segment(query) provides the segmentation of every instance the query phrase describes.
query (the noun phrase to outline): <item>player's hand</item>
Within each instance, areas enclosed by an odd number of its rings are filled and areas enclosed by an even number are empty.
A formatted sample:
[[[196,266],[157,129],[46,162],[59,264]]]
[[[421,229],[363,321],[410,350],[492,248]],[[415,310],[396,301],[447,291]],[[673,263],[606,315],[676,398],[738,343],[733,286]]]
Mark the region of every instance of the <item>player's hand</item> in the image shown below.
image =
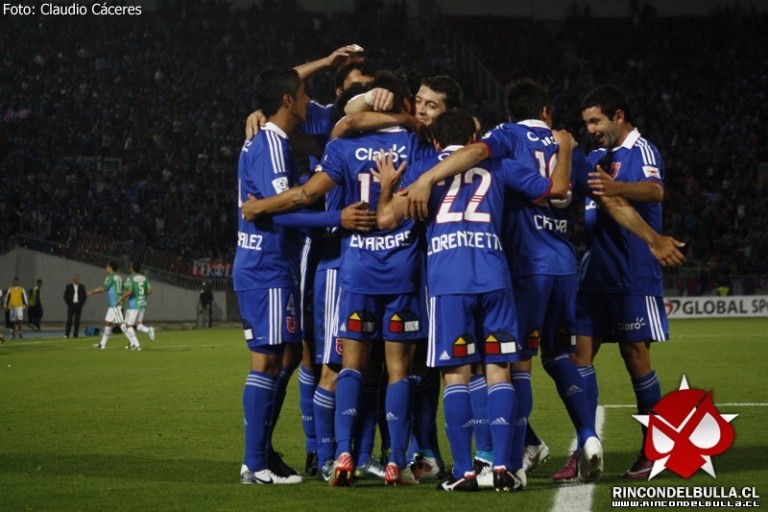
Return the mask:
[[[375,159],[377,170],[370,169],[371,173],[380,181],[382,189],[386,188],[395,189],[398,187],[407,163],[404,159],[396,170],[394,167],[394,152],[390,149],[388,153],[382,149],[376,154]]]
[[[336,67],[355,62],[360,62],[364,60],[363,54],[364,50],[362,47],[356,44],[350,44],[339,48],[326,57],[327,62],[329,67]]]
[[[366,104],[370,106],[372,111],[388,111],[392,110],[394,103],[394,94],[387,89],[381,88],[375,88],[365,93],[365,98]]]
[[[245,131],[246,139],[249,140],[253,138],[267,123],[267,118],[261,110],[256,110],[250,114],[246,120],[245,127]]]
[[[376,226],[376,213],[369,210],[369,204],[361,200],[342,209],[341,214],[341,222],[343,228],[352,231],[368,232]]]
[[[419,221],[423,221],[427,219],[428,215],[428,203],[432,187],[428,178],[425,173],[399,194],[406,196],[408,200],[408,218]]]
[[[653,255],[663,267],[676,267],[682,265],[686,261],[685,257],[679,249],[685,247],[686,244],[677,240],[670,236],[658,235],[652,244],[648,244]]]
[[[620,196],[620,184],[613,179],[603,168],[598,165],[593,172],[590,172],[588,176],[588,184],[592,190],[592,193],[597,196],[605,196],[607,197]]]
[[[566,148],[569,152],[574,150],[578,145],[578,143],[572,135],[571,133],[566,130],[552,130],[553,137],[560,148]]]
[[[248,221],[252,221],[258,216],[256,212],[257,212],[256,207],[259,201],[256,197],[249,193],[246,201],[242,203],[241,208],[241,212],[244,219]]]

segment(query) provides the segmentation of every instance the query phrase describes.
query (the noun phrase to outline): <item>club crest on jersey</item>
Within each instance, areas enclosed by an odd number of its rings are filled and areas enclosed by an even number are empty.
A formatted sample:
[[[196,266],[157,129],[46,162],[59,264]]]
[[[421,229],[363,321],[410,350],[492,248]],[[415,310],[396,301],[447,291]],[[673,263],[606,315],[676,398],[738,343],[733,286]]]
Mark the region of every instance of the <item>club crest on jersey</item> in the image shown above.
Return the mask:
[[[334,345],[336,353],[339,355],[343,355],[343,347],[342,338],[336,336]]]
[[[558,327],[556,334],[556,341],[557,345],[566,347],[568,346],[575,347],[576,343],[575,337],[569,330],[564,327]]]
[[[287,331],[291,334],[297,333],[299,324],[296,316],[288,316],[286,317],[285,318]]]
[[[375,324],[371,319],[371,315],[365,311],[355,311],[347,319],[346,331],[357,333],[369,333],[373,332],[375,328]]]
[[[286,190],[288,190],[289,186],[288,178],[284,176],[272,180],[272,184],[274,189],[278,194]]]
[[[517,352],[517,344],[514,336],[505,332],[496,332],[490,334],[485,340],[485,355],[493,355],[512,354]]]
[[[407,333],[420,331],[420,323],[417,315],[410,311],[401,311],[392,315],[389,320],[389,330],[393,333]]]
[[[473,337],[469,334],[464,334],[456,339],[453,344],[452,350],[453,354],[453,358],[460,358],[474,355],[476,351],[476,346]]]
[[[526,338],[526,348],[530,350],[538,350],[540,343],[540,335],[539,330],[535,329],[529,333]]]

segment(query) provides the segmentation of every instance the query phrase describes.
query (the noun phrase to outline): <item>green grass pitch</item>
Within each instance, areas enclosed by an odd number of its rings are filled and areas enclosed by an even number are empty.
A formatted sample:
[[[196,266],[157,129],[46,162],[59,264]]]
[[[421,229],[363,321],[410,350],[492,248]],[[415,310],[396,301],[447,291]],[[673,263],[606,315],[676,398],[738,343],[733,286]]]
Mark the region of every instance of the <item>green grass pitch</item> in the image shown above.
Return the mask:
[[[550,510],[559,489],[549,477],[565,460],[572,437],[570,423],[551,382],[537,361],[534,367],[534,408],[532,423],[551,448],[553,457],[530,476],[527,491],[505,495],[490,491],[469,495],[436,492],[432,483],[405,488],[388,488],[377,482],[362,482],[352,488],[334,489],[311,478],[299,486],[243,486],[238,483],[242,446],[241,394],[250,359],[238,329],[159,330],[156,343],[149,343],[142,335],[143,352],[127,352],[123,335],[113,335],[106,351],[91,349],[94,339],[66,340],[62,338],[9,340],[0,349],[0,511],[100,511],[107,510],[200,511],[431,510]],[[717,479],[700,471],[688,481],[666,471],[650,481],[632,485],[663,486],[756,486],[759,494],[768,493],[768,386],[766,382],[768,347],[768,319],[709,319],[672,322],[672,342],[653,346],[653,359],[665,394],[677,388],[684,374],[691,387],[714,391],[714,400],[721,413],[739,413],[734,423],[737,439],[729,451],[713,459]],[[605,475],[594,487],[591,510],[611,510],[611,487],[625,485],[618,475],[633,461],[639,447],[640,431],[631,407],[607,407],[604,422]],[[630,383],[615,346],[605,345],[596,361],[602,405],[621,406],[635,403]],[[304,451],[295,375],[275,436],[275,444],[292,466],[303,467]],[[440,445],[447,460],[451,457],[444,436]],[[767,506],[768,498],[760,497],[760,505]]]

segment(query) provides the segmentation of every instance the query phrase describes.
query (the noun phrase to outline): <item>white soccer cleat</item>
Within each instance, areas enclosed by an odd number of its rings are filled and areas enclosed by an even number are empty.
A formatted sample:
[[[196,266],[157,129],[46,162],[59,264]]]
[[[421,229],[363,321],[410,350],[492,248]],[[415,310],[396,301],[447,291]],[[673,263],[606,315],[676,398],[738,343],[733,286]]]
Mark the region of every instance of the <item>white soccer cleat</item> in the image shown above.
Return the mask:
[[[252,472],[244,464],[241,468],[240,479],[240,483],[245,485],[256,484],[268,485],[273,484],[281,485],[302,483],[303,479],[300,475],[293,475],[284,477],[276,475],[270,469],[266,469],[256,472]]]
[[[580,477],[583,482],[594,482],[600,477],[603,471],[603,449],[600,441],[597,437],[593,436],[586,440],[582,448],[582,455],[579,464],[579,473]]]
[[[155,328],[153,327],[149,327],[148,333],[147,333],[149,341],[152,342],[156,341],[155,340]]]
[[[525,472],[531,472],[541,463],[545,462],[549,457],[550,451],[547,445],[543,441],[538,445],[526,445],[523,457],[523,468]]]

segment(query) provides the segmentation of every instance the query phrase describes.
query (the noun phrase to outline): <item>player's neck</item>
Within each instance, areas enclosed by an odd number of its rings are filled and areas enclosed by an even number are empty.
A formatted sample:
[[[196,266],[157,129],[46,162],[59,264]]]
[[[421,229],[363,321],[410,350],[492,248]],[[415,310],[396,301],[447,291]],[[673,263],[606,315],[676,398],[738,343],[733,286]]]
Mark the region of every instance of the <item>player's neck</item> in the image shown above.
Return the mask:
[[[299,121],[286,109],[282,109],[278,112],[269,118],[269,122],[273,123],[282,130],[286,135],[290,135],[298,125]]]

